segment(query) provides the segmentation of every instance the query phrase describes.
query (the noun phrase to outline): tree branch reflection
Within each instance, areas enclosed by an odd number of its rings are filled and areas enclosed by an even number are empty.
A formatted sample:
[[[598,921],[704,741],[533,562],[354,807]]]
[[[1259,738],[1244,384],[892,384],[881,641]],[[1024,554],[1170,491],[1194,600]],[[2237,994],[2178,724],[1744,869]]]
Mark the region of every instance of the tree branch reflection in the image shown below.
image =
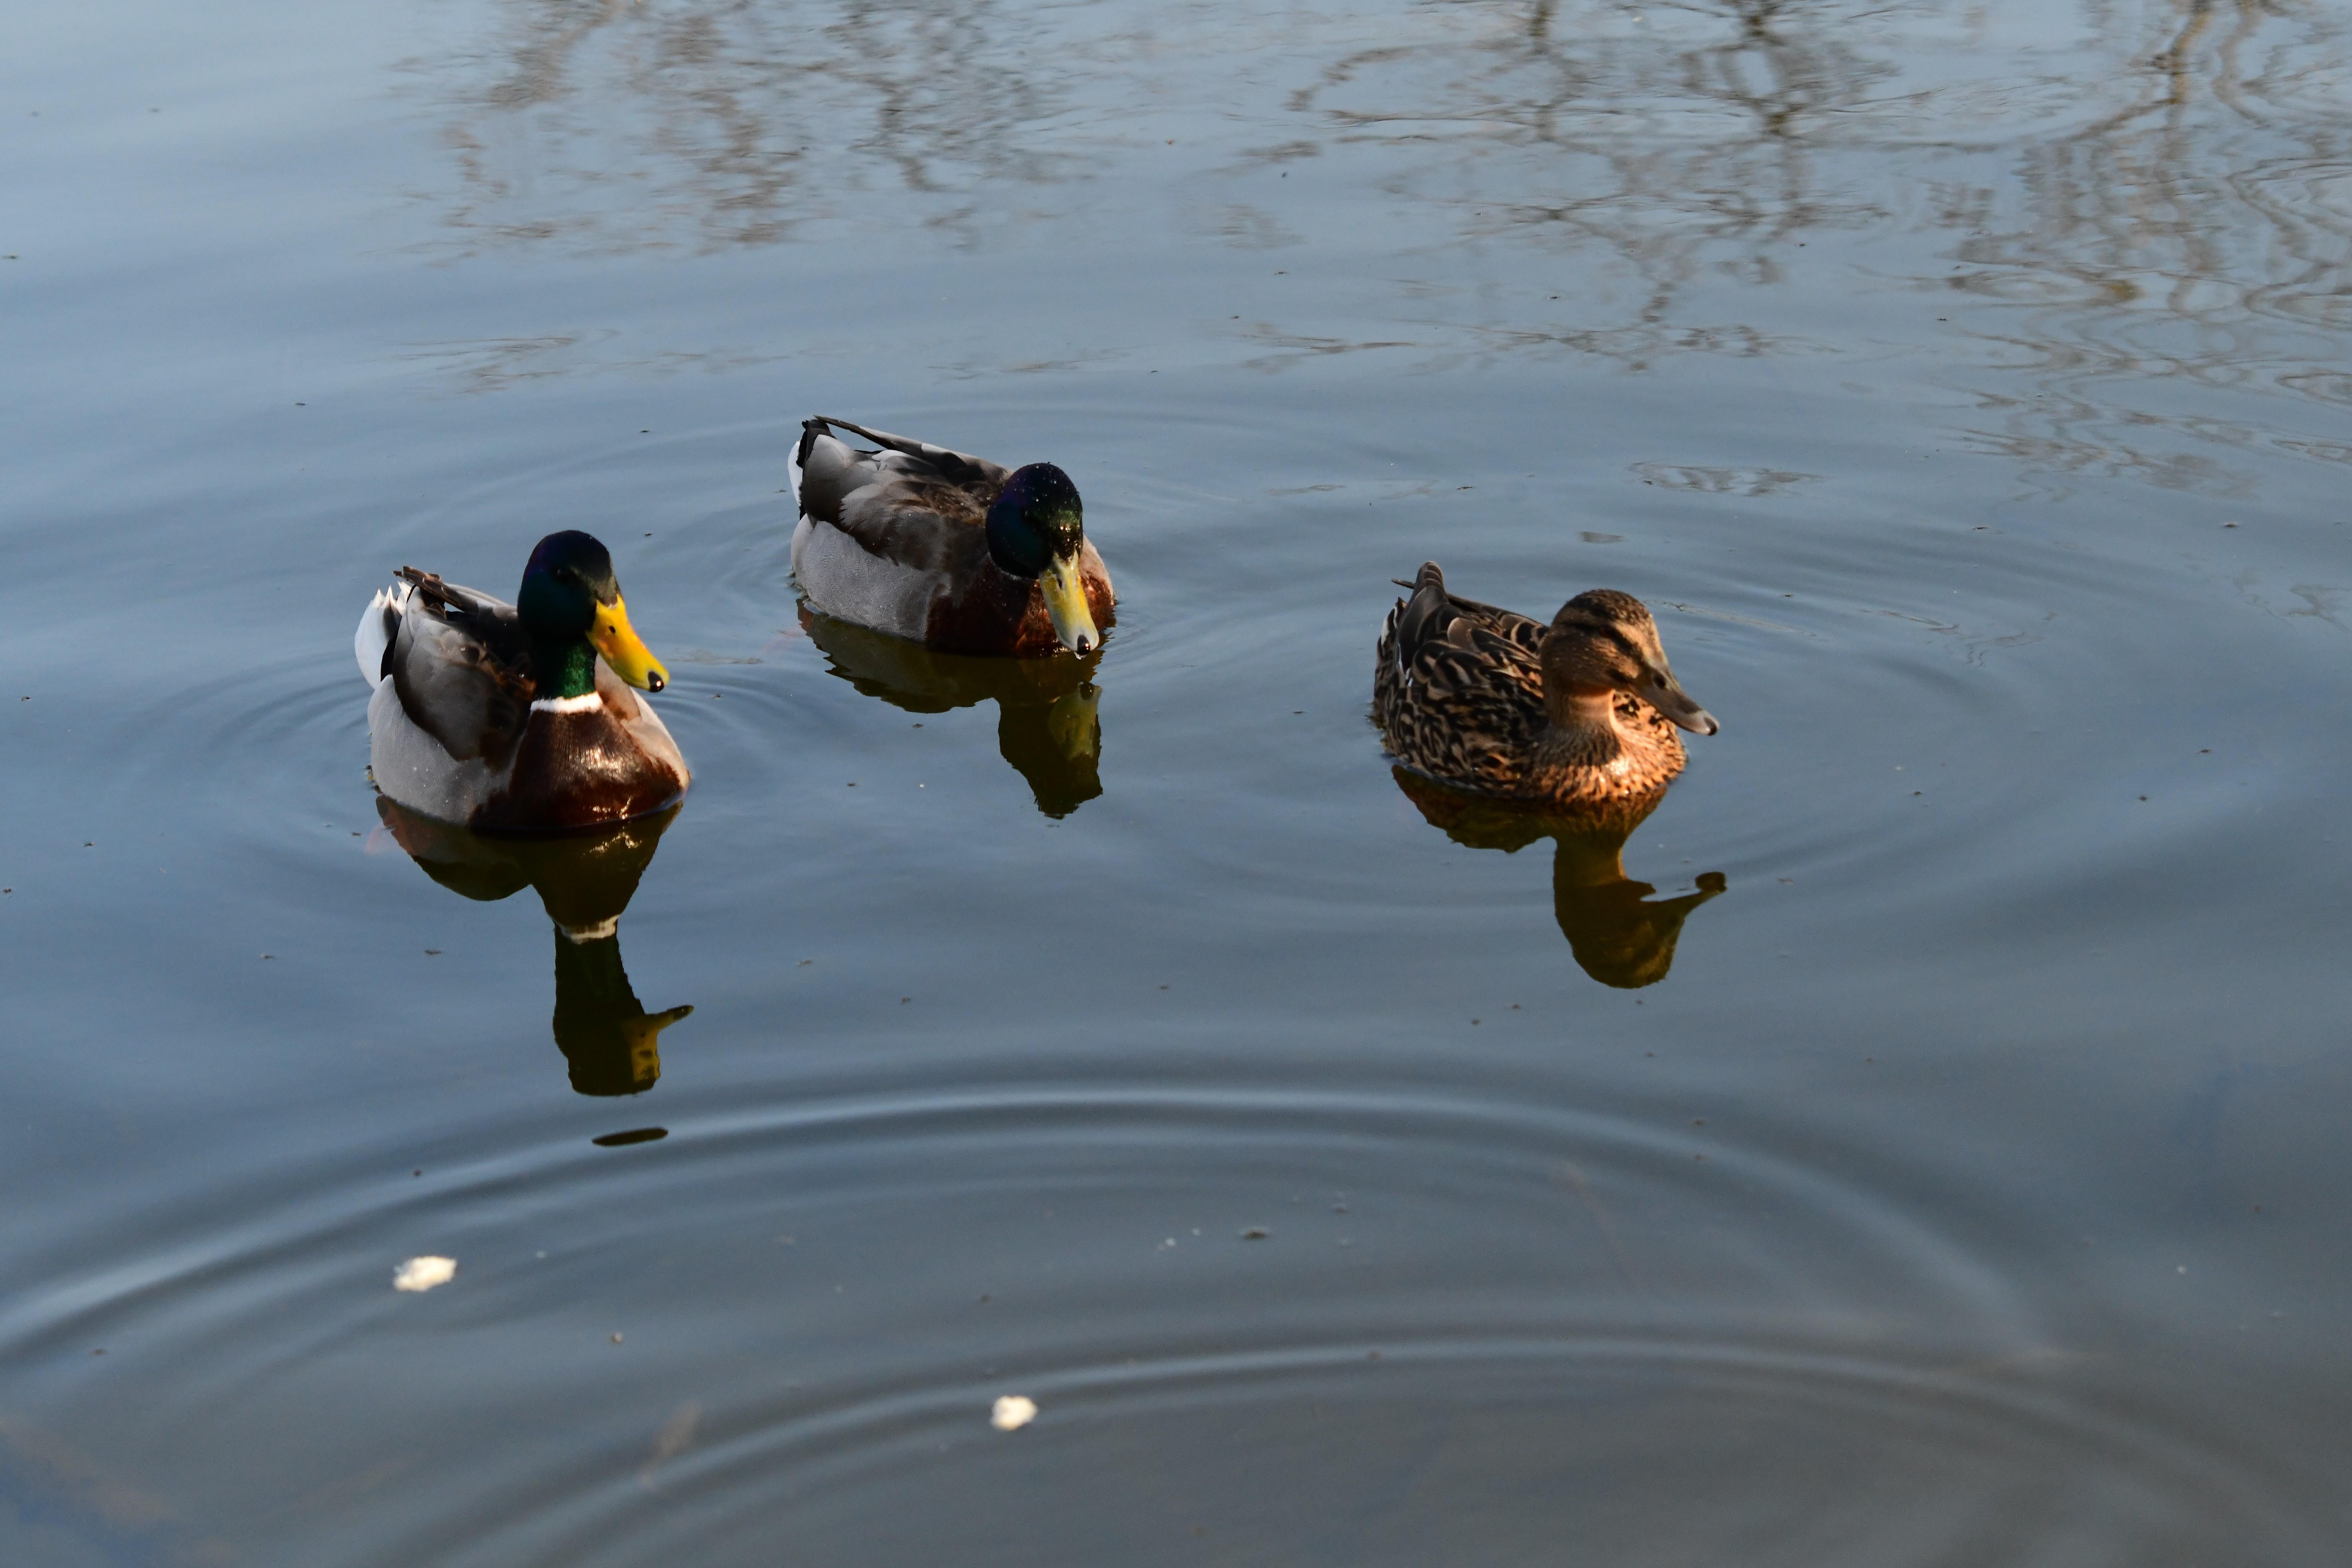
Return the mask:
[[[2334,406],[2352,400],[2339,335],[2352,324],[2352,11],[2263,0],[1401,0],[1343,11],[910,0],[491,0],[492,35],[461,59],[426,64],[461,173],[446,215],[469,244],[558,244],[593,250],[711,249],[874,234],[915,246],[969,246],[990,225],[1032,225],[1036,244],[1102,245],[1102,204],[1165,187],[1181,193],[1188,245],[1371,247],[1400,293],[1371,319],[1269,321],[1234,329],[1246,366],[1277,373],[1371,347],[1430,368],[1558,353],[1643,371],[1676,358],[1854,353],[1864,346],[1810,328],[1843,293],[1919,294],[1929,308],[1874,350],[1969,361],[1958,380],[1982,410],[1963,434],[2055,492],[2093,473],[2223,497],[2252,493],[2254,447],[2336,465]],[[2180,413],[2152,389],[2169,381],[2273,396],[2325,415],[2326,427],[2288,431]],[[1146,104],[1243,150],[1223,166],[1178,174],[1133,117]],[[1317,159],[1324,204],[1295,204],[1268,182]],[[570,361],[486,361],[482,385]],[[1042,192],[1083,181],[1091,193],[1047,203]],[[1368,241],[1355,218],[1377,209],[1383,222]]]

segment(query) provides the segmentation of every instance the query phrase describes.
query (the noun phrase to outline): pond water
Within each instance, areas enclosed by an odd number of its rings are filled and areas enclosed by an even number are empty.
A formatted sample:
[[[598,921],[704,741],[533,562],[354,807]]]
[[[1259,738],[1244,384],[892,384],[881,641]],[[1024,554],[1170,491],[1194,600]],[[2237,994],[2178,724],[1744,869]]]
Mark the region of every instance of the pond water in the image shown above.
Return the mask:
[[[938,0],[418,0],[401,5],[89,2],[0,16],[0,325],[7,344],[0,941],[11,1083],[0,1160],[0,1559],[14,1564],[2335,1564],[2352,1550],[2344,777],[2352,677],[2352,19],[2336,6],[2239,0],[957,4]],[[656,704],[698,774],[677,814],[585,845],[486,844],[378,806],[351,629],[397,565],[510,593],[533,539],[567,526],[611,544],[636,624],[676,678]],[[1433,558],[1460,591],[1542,615],[1595,585],[1645,599],[1685,685],[1724,726],[1623,846],[1459,810],[1394,774],[1367,718],[1372,643],[1398,578]],[[1100,654],[1026,666],[939,657],[806,614],[790,580],[787,445],[814,413],[1071,472],[1123,601]],[[392,1288],[417,1255],[457,1260],[437,1290]]]

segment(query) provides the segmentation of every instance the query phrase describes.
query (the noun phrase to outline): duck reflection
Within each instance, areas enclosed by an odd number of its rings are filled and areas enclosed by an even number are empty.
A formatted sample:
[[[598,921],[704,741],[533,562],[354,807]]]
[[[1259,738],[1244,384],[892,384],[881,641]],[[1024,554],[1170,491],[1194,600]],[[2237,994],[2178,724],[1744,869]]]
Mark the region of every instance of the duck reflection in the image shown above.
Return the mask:
[[[1104,792],[1099,779],[1101,728],[1098,712],[1099,690],[1092,682],[1102,654],[1029,659],[951,654],[827,617],[802,605],[801,624],[830,662],[831,671],[863,693],[912,713],[940,713],[993,699],[998,704],[998,740],[1003,758],[1028,782],[1039,811],[1058,820]]]
[[[679,807],[592,833],[541,838],[490,838],[408,811],[387,798],[378,797],[378,813],[396,841],[432,880],[471,900],[495,902],[531,886],[554,924],[555,995],[552,1029],[576,1092],[593,1096],[631,1095],[652,1088],[660,1076],[659,1036],[664,1029],[692,1013],[688,1005],[647,1014],[625,974],[616,925]]]
[[[1400,767],[1391,769],[1400,789],[1431,823],[1465,846],[1514,852],[1547,836],[1555,841],[1552,879],[1555,917],[1578,965],[1595,981],[1617,988],[1642,988],[1666,977],[1685,917],[1693,909],[1727,890],[1721,873],[1701,873],[1694,893],[1651,903],[1654,885],[1627,878],[1622,864],[1622,850],[1629,836],[1665,796],[1664,789],[1604,812],[1575,814],[1545,813],[1457,791]]]

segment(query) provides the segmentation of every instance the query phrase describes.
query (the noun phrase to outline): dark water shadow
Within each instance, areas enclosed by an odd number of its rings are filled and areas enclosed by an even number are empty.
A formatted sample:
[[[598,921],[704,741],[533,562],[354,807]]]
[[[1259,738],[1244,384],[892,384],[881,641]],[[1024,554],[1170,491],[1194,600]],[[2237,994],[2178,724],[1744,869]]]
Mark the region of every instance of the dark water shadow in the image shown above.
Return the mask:
[[[1002,757],[1028,782],[1039,811],[1058,820],[1101,794],[1099,690],[1093,683],[1102,654],[1024,659],[951,654],[824,616],[802,605],[800,623],[829,661],[830,671],[862,692],[910,713],[941,713],[993,700],[999,707],[998,739]]]
[[[688,1005],[647,1014],[629,984],[618,945],[617,924],[679,806],[594,833],[529,839],[487,837],[418,815],[380,796],[377,811],[397,842],[433,881],[471,900],[496,903],[529,887],[536,891],[554,927],[555,990],[551,1031],[568,1063],[571,1086],[583,1096],[637,1094],[652,1088],[660,1076],[659,1034],[693,1011]]]
[[[1599,983],[1617,988],[1640,988],[1662,981],[1671,969],[1679,936],[1690,912],[1728,888],[1723,873],[1712,872],[1696,877],[1696,892],[1651,903],[1655,886],[1628,878],[1622,865],[1622,851],[1630,834],[1664,800],[1664,789],[1615,810],[1580,814],[1549,812],[1457,791],[1399,767],[1391,769],[1399,787],[1427,821],[1466,847],[1515,852],[1543,838],[1555,842],[1552,879],[1555,917],[1579,967]]]

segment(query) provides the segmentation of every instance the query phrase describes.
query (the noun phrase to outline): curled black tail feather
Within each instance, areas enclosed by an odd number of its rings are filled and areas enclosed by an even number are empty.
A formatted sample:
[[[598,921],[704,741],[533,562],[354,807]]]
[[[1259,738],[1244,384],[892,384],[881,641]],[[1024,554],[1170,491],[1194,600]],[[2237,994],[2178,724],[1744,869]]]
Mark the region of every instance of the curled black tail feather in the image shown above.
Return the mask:
[[[797,466],[805,470],[815,439],[821,434],[828,434],[830,422],[821,417],[813,417],[803,421],[802,434],[797,444],[794,460]]]

